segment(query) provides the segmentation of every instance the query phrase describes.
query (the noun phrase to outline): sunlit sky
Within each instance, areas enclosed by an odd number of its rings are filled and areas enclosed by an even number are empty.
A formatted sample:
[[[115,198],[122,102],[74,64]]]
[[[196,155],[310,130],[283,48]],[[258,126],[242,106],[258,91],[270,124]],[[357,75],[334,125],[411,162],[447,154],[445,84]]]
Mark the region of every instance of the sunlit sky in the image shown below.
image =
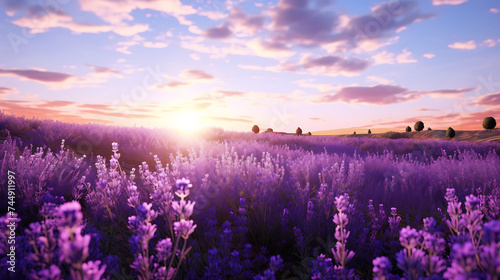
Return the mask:
[[[418,1],[318,0],[238,1],[118,0],[0,0],[2,7],[0,14],[0,109],[7,113],[81,123],[96,122],[121,125],[197,129],[201,127],[221,127],[227,130],[249,131],[255,123],[263,130],[269,127],[277,131],[294,131],[299,125],[305,132],[350,127],[386,127],[402,129],[420,119],[431,128],[480,129],[483,118],[489,116],[500,118],[500,2],[495,0],[422,0]]]

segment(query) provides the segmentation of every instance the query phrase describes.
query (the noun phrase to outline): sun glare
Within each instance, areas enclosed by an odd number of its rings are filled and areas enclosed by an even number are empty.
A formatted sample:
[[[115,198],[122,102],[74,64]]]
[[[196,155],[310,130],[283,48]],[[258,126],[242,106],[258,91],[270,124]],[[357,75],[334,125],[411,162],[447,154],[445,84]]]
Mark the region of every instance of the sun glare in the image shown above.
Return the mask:
[[[180,132],[185,133],[192,133],[199,132],[203,127],[201,123],[201,118],[199,114],[199,113],[192,111],[184,111],[176,114],[173,120],[175,122],[174,125],[174,129]]]

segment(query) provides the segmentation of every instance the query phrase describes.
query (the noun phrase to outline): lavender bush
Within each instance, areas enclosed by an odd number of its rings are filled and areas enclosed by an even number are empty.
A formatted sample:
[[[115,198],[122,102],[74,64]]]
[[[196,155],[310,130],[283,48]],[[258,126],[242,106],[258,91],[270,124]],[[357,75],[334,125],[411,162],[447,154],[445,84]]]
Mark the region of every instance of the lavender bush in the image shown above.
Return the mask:
[[[398,279],[452,279],[463,278],[496,279],[500,262],[500,145],[496,143],[476,143],[404,139],[315,137],[297,137],[292,135],[237,133],[213,130],[196,139],[182,139],[165,131],[140,128],[122,128],[99,125],[78,125],[26,119],[0,114],[0,184],[2,201],[0,211],[0,269],[6,270],[10,219],[16,219],[17,272],[7,275],[15,279]],[[7,170],[16,172],[16,218],[7,212]]]

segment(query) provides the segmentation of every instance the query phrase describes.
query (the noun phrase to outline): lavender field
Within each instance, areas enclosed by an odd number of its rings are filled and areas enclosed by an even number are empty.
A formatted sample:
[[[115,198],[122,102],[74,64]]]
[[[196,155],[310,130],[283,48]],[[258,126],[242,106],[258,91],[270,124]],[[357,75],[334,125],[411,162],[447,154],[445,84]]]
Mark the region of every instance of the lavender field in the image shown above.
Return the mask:
[[[213,130],[196,139],[170,134],[166,131],[142,128],[124,128],[92,124],[81,125],[34,119],[26,119],[3,114],[0,118],[1,222],[0,242],[1,268],[12,279],[368,279],[498,279],[500,262],[500,144],[425,140],[319,136],[302,136],[229,132]],[[9,269],[13,250],[15,254],[15,272]]]

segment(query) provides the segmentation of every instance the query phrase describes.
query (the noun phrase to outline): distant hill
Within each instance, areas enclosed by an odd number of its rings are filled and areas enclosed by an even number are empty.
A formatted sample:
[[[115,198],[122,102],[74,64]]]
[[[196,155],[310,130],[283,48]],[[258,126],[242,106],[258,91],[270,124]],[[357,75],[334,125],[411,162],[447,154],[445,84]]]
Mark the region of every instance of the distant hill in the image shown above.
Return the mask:
[[[348,128],[336,129],[320,131],[312,132],[313,135],[346,135],[353,134],[354,130],[358,134],[367,134],[369,129],[371,130],[372,134],[377,133],[383,133],[391,131],[399,131],[402,129],[388,128],[372,128],[358,127],[354,127],[352,128]]]
[[[446,130],[433,130],[431,131],[425,130],[418,132],[414,131],[410,132],[402,132],[401,129],[397,130],[385,129],[386,128],[376,129],[378,128],[371,129],[372,133],[371,135],[367,134],[367,129],[351,128],[346,129],[339,129],[324,131],[312,132],[313,135],[335,135],[341,137],[359,137],[382,138],[386,138],[397,139],[402,138],[421,139],[450,140],[446,135]],[[456,134],[452,141],[486,142],[492,142],[490,141],[500,142],[500,128],[495,128],[491,133],[487,130],[466,131],[456,130]],[[353,131],[356,131],[357,135],[353,135]]]

